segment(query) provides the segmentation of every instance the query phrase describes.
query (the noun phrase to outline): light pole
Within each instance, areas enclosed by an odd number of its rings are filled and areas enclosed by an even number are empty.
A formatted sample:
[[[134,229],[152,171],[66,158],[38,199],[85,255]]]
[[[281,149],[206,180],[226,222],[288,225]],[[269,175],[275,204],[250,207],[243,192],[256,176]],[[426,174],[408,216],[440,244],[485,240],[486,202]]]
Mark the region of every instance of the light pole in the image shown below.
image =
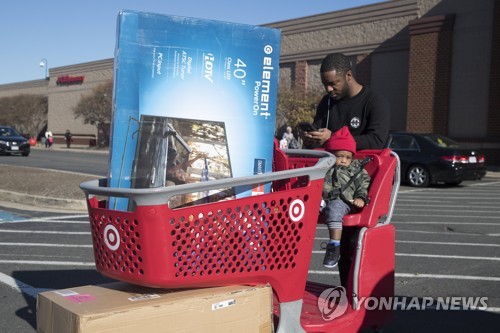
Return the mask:
[[[45,79],[47,80],[49,79],[48,70],[48,63],[47,59],[43,58],[40,62],[40,67],[44,67],[45,69]]]

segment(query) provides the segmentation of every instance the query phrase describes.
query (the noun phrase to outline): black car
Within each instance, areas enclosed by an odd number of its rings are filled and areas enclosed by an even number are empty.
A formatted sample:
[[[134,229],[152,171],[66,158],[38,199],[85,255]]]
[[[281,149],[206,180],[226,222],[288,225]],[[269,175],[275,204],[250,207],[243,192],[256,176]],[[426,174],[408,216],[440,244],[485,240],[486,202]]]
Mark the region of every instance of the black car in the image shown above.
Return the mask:
[[[17,132],[14,128],[7,126],[0,126],[0,154],[21,154],[24,156],[28,156],[30,153],[30,145],[27,139]]]
[[[430,184],[440,183],[444,183],[448,185],[457,185],[466,180],[480,180],[485,176],[486,172],[485,158],[484,155],[475,150],[461,148],[457,142],[443,135],[403,132],[391,132],[388,141],[387,146],[398,154],[401,162],[401,179],[412,186],[419,187],[426,187]]]

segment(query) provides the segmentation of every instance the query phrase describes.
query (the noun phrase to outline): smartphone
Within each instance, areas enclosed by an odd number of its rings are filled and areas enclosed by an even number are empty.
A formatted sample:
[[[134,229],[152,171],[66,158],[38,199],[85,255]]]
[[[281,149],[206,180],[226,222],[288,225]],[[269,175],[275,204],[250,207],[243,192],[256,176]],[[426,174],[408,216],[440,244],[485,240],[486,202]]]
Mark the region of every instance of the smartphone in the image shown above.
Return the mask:
[[[299,126],[302,131],[307,132],[317,131],[318,130],[314,124],[307,122],[302,122],[298,124],[300,125]]]

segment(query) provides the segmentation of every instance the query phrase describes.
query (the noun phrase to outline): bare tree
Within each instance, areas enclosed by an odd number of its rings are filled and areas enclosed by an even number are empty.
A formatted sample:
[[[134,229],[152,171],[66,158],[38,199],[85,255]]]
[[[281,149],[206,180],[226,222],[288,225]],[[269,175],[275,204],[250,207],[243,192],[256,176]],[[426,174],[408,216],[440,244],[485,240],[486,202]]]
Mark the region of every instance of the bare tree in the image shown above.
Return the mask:
[[[0,101],[0,110],[3,110],[0,114],[0,124],[9,125],[16,128],[18,131],[27,136],[37,136],[47,124],[48,104],[47,97],[42,95],[28,94],[21,94],[16,96],[1,98]]]
[[[113,85],[112,80],[95,87],[89,95],[82,96],[79,102],[73,109],[75,119],[82,118],[84,123],[94,125],[99,129],[99,125],[104,124],[109,124],[111,120]]]
[[[289,126],[295,129],[299,122],[306,121],[311,121],[314,117],[317,105],[322,97],[323,92],[316,92],[318,93],[311,92],[298,94],[292,90],[288,90],[280,87],[278,91],[277,111],[276,120],[276,132],[282,131],[284,127]]]

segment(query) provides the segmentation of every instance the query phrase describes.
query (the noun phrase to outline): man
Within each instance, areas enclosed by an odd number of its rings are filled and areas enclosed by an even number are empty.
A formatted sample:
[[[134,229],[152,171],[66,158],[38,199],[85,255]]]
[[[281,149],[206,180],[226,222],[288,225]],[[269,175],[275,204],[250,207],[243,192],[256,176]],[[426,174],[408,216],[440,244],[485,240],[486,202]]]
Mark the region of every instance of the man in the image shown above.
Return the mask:
[[[314,125],[319,130],[303,133],[304,143],[310,147],[328,146],[333,134],[344,126],[347,126],[356,143],[357,150],[370,149],[382,149],[387,140],[390,122],[390,106],[388,100],[381,94],[357,82],[353,75],[352,69],[349,59],[342,54],[335,53],[325,56],[320,69],[322,83],[327,93],[320,102],[314,119]],[[358,229],[351,227],[346,227],[342,233],[340,253],[339,270],[342,286],[347,288],[348,282],[348,277],[358,236]]]
[[[331,134],[344,126],[348,127],[356,142],[357,150],[370,149],[379,149],[383,147],[387,139],[390,122],[390,106],[388,100],[380,93],[358,83],[354,77],[349,59],[342,54],[334,53],[326,56],[322,63],[320,71],[322,83],[327,93],[319,103],[314,121],[317,131],[303,133],[307,145],[322,146],[331,138]]]
[[[65,139],[67,147],[68,148],[70,148],[72,140],[72,135],[69,129],[67,129],[65,133]]]

